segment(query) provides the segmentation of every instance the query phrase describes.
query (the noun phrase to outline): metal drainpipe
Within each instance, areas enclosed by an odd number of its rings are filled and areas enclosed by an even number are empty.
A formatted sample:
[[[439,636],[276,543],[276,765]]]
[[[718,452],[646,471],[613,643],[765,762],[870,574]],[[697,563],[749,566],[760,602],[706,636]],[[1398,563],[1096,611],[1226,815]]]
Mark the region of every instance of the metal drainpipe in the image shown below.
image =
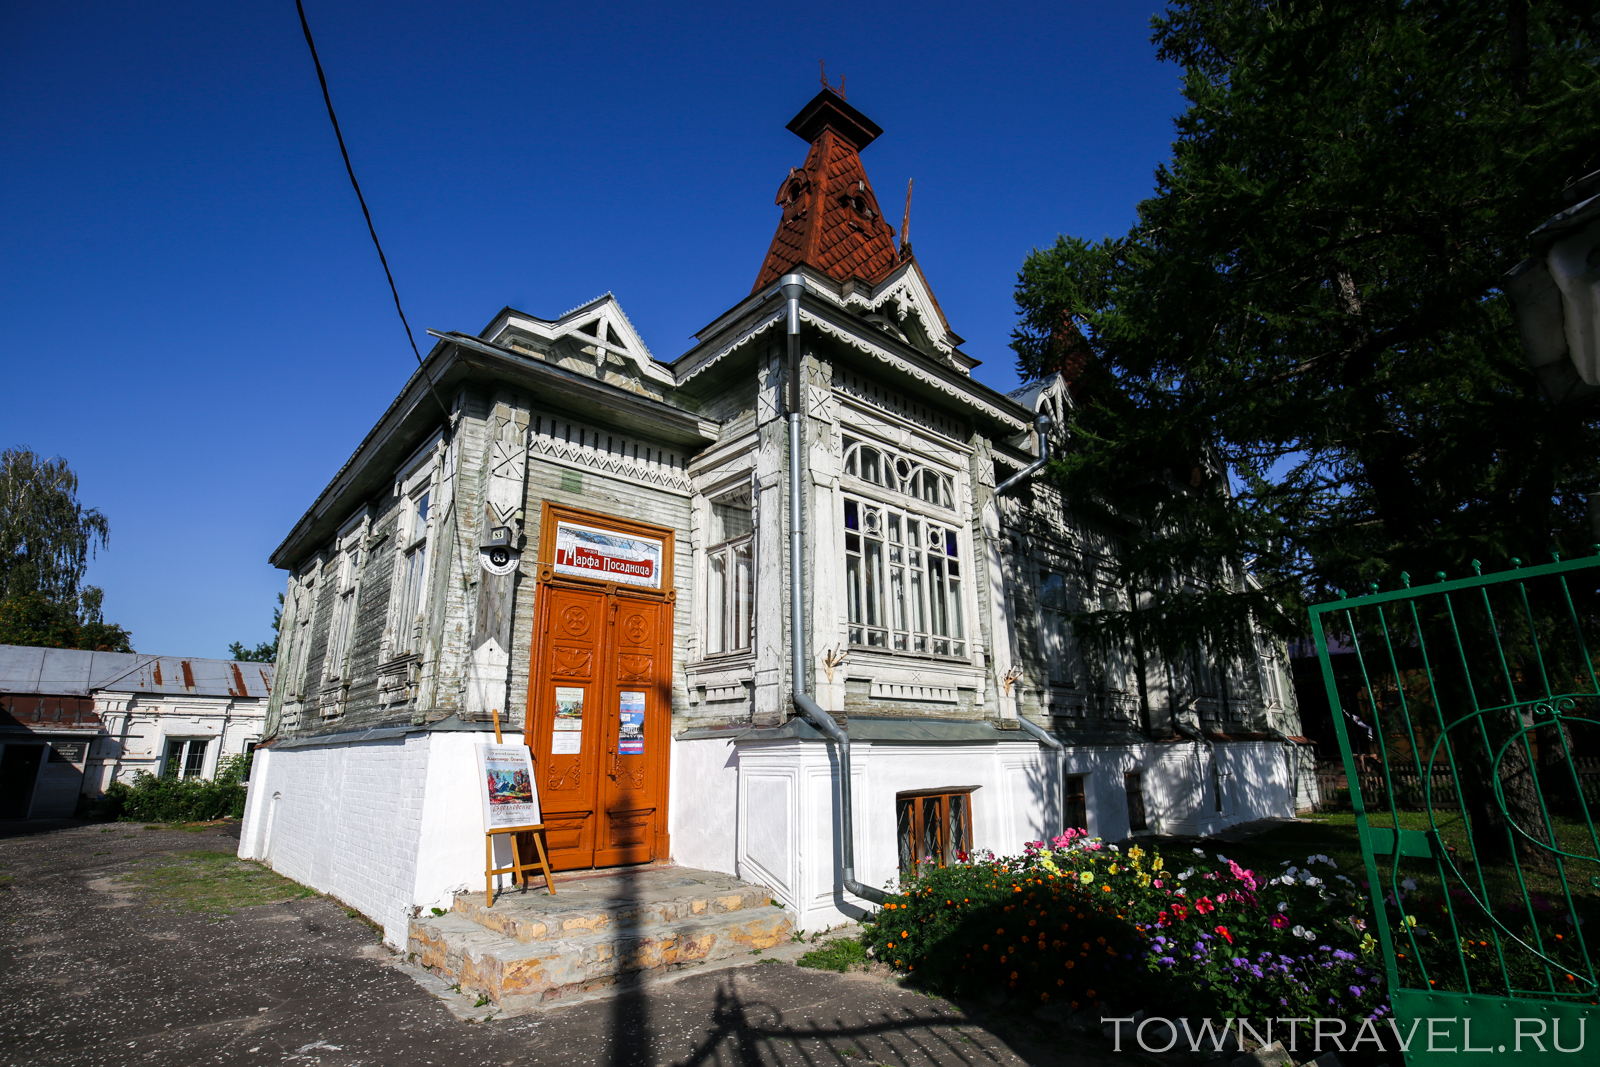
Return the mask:
[[[1040,412],[1035,420],[1039,444],[1039,455],[1035,461],[1000,484],[993,492],[996,498],[1024,483],[1043,468],[1049,460],[1049,431],[1054,423],[1049,414]],[[1022,729],[1055,751],[1061,780],[1061,794],[1058,798],[1058,809],[1061,820],[1061,832],[1065,832],[1065,746],[1060,740],[1022,715],[1019,710],[1017,714],[1017,721]]]
[[[1060,783],[1060,794],[1058,798],[1058,807],[1060,832],[1064,833],[1067,828],[1065,820],[1065,747],[1062,741],[1024,716],[1019,711],[1017,717],[1018,723],[1022,730],[1053,750],[1056,753]]]
[[[802,414],[802,393],[799,372],[799,299],[805,288],[803,276],[792,274],[780,278],[780,290],[788,305],[787,345],[789,388],[788,418],[790,491],[790,577],[793,701],[799,713],[836,744],[839,757],[841,834],[843,855],[842,880],[845,890],[874,904],[884,904],[888,894],[856,880],[854,856],[853,796],[849,736],[828,713],[806,694],[804,641],[802,481],[801,474],[800,421]]]
[[[995,497],[999,497],[1029,479],[1047,464],[1049,457],[1049,431],[1053,425],[1053,421],[1047,413],[1040,413],[1036,420],[1039,443],[1039,458],[996,487],[994,491]]]

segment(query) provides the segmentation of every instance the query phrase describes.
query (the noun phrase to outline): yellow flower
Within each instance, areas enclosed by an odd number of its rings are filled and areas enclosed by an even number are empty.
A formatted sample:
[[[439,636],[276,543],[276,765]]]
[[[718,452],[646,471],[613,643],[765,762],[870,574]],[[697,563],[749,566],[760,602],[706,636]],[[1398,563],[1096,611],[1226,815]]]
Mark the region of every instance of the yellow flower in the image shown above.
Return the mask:
[[[1094,874],[1090,871],[1082,871],[1079,876],[1081,884],[1088,884],[1094,882]]]
[[[1151,864],[1151,871],[1158,872],[1163,869],[1164,861],[1162,857],[1157,853]]]
[[[1136,845],[1127,852],[1128,857],[1136,862],[1142,858],[1146,853]]]

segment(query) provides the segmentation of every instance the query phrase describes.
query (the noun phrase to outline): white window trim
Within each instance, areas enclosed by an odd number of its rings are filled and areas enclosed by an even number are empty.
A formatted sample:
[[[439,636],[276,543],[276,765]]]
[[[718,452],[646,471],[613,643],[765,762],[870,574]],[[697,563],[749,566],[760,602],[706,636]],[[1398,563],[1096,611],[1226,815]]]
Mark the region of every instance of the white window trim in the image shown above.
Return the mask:
[[[418,617],[425,617],[428,610],[428,592],[437,552],[434,534],[441,506],[439,476],[443,466],[440,445],[443,437],[437,435],[417,451],[396,477],[394,493],[401,501],[395,527],[389,603],[381,659],[386,662],[420,653],[422,642]],[[407,575],[411,554],[420,548],[423,554],[421,572],[415,576],[415,588],[409,583]],[[418,505],[424,495],[429,499],[426,520],[418,525],[415,518]],[[414,591],[415,610],[408,611],[402,601],[411,599]]]
[[[722,664],[754,656],[758,590],[757,574],[758,562],[759,494],[748,473],[742,473],[740,478],[723,483],[702,493],[702,519],[708,543],[696,553],[700,572],[697,583],[700,607],[696,617],[700,627],[699,638],[700,659],[704,662]],[[750,574],[749,629],[743,646],[714,652],[710,650],[712,629],[711,613],[713,608],[711,586],[713,555],[726,550],[732,560],[731,548],[741,543],[748,544],[750,551]],[[719,498],[741,492],[748,494],[752,524],[750,533],[709,544],[710,531],[715,520],[713,506]],[[731,601],[725,598],[723,605],[725,611],[730,610]]]
[[[971,530],[962,516],[966,511],[965,487],[957,472],[903,448],[898,448],[854,429],[847,435],[841,435],[841,468],[835,526],[840,535],[845,565],[840,569],[846,643],[853,652],[862,652],[927,661],[972,664],[979,652],[975,562]],[[895,510],[922,523],[924,529],[929,522],[954,532],[957,539],[957,561],[962,568],[956,606],[960,614],[961,638],[934,634],[930,621],[925,619],[926,631],[904,630],[909,646],[917,633],[927,635],[929,651],[893,648],[895,626],[880,626],[888,635],[884,646],[855,641],[853,631],[860,628],[865,638],[866,624],[849,621],[850,600],[848,536],[852,533],[845,525],[848,499]],[[850,474],[848,467],[850,453],[865,444],[884,455],[886,464],[892,466],[903,460],[914,469],[908,473],[919,475],[925,471],[947,480],[950,507]],[[961,654],[932,652],[933,643],[942,640],[963,646]],[[905,474],[896,471],[896,481],[905,480]],[[929,573],[924,563],[923,574]]]
[[[336,568],[330,580],[334,582],[332,613],[323,663],[323,685],[341,681],[348,672],[352,649],[360,574],[365,564],[365,549],[367,518],[364,510],[348,522],[337,538],[335,545]]]

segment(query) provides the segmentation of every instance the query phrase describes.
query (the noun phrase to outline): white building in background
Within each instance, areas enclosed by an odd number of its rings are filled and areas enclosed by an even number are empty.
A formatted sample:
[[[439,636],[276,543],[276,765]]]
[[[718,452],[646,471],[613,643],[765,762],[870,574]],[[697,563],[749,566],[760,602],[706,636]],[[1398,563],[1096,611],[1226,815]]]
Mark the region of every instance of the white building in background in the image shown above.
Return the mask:
[[[113,781],[131,782],[138,772],[212,778],[222,757],[246,753],[260,740],[274,669],[272,664],[221,660],[0,645],[0,818],[44,818],[72,816],[80,795],[96,797]]]
[[[1055,487],[1036,481],[996,493],[1040,455],[1039,416],[1050,415],[1057,446],[1072,417],[1071,383],[1057,374],[1005,396],[979,383],[909,244],[886,223],[858,154],[882,131],[835,93],[824,90],[788,126],[811,147],[778,187],[779,225],[751,292],[710,322],[677,360],[656,361],[610,294],[550,320],[505,308],[478,334],[449,332],[271,558],[289,574],[276,686],[239,850],[382,921],[391,944],[404,944],[408,917],[482,881],[482,826],[472,754],[496,709],[532,749],[553,863],[559,871],[667,860],[764,883],[811,930],[861,914],[871,895],[915,863],[945,863],[980,847],[1007,854],[1070,823],[1111,839],[1144,832],[1204,833],[1306,804],[1305,761],[1283,650],[1263,640],[1252,656],[1223,663],[1202,649],[1174,664],[1124,648],[1091,665],[1071,633],[1071,612],[1127,601],[1111,578],[1116,539],[1080,521]],[[853,774],[840,782],[840,745],[796,710],[810,700],[850,737]],[[841,862],[848,833],[866,899],[847,888]],[[839,818],[846,784],[854,800],[854,827]]]

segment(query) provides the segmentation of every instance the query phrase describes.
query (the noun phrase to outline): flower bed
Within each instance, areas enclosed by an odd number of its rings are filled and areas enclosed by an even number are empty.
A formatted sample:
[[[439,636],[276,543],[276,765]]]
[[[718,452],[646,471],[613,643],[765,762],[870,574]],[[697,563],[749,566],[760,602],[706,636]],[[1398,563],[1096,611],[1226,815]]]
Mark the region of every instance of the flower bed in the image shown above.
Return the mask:
[[[1064,1002],[1069,1007],[1114,1005],[1118,1011],[1181,1007],[1185,1015],[1370,1016],[1386,1013],[1376,941],[1366,930],[1364,895],[1322,855],[1267,877],[1199,849],[1177,861],[1137,846],[1124,851],[1073,832],[1049,842],[1030,842],[1021,857],[987,857],[924,873],[887,902],[863,936],[875,956],[947,993],[970,994],[1000,989],[1028,1002]]]

